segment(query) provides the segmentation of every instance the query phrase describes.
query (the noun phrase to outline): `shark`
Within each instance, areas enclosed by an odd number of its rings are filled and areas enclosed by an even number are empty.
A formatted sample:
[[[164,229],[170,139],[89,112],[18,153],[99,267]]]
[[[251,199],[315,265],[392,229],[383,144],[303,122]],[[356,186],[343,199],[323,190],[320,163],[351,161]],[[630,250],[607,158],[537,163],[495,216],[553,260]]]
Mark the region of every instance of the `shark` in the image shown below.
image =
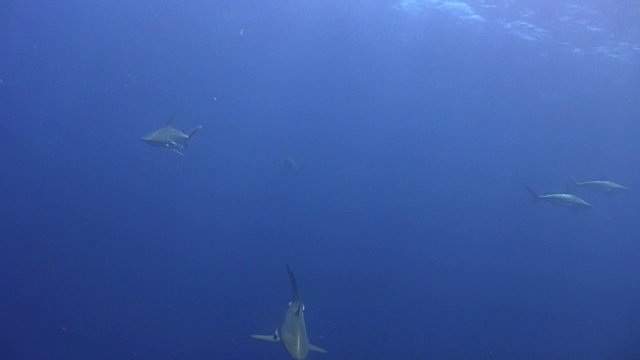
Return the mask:
[[[587,189],[598,192],[602,192],[610,194],[628,192],[631,190],[626,187],[606,179],[580,182],[575,179],[576,178],[571,178],[574,184],[578,189],[582,188]]]
[[[290,157],[288,157],[288,158],[283,161],[285,162],[283,162],[286,167],[295,173],[297,173],[302,169],[304,165],[297,162],[296,162],[294,158]]]
[[[313,351],[321,353],[325,353],[328,351],[309,343],[304,317],[304,307],[296,279],[290,267],[286,265],[293,293],[293,298],[288,307],[282,324],[280,330],[276,329],[275,333],[271,335],[251,335],[252,338],[271,342],[282,342],[293,359],[303,360],[307,358],[309,351]]]
[[[145,142],[155,146],[159,146],[167,148],[183,156],[185,155],[183,151],[188,148],[188,140],[203,127],[200,125],[186,133],[173,127],[173,122],[174,116],[172,115],[166,124],[162,127],[140,138]]]
[[[554,205],[566,207],[570,208],[574,211],[581,209],[588,209],[595,207],[584,200],[575,195],[571,194],[568,190],[564,193],[552,193],[548,194],[538,195],[533,189],[526,185],[524,185],[525,189],[531,194],[534,204],[540,201]]]

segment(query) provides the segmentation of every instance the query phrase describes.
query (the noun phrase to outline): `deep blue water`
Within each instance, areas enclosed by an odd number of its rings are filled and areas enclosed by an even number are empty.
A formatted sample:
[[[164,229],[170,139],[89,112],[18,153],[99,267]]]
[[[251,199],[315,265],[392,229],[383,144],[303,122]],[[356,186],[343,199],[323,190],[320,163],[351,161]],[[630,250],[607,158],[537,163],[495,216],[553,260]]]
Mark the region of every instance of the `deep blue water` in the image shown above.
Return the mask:
[[[327,354],[311,353],[309,359],[640,359],[640,170],[640,6],[633,1],[596,2],[428,1],[30,1],[7,0],[0,3],[0,138],[1,144],[0,359],[289,359],[284,346],[251,340],[249,333],[271,333],[280,323],[291,295],[285,265],[294,269],[304,297],[309,341],[328,350]],[[542,193],[563,192],[571,177],[592,181],[605,176],[633,190],[614,196],[577,191],[596,208],[580,213],[543,204],[532,205],[523,183]],[[185,156],[141,142],[140,137],[164,125],[173,113],[176,127],[186,131],[202,123]],[[297,172],[286,166],[287,157],[304,166]]]

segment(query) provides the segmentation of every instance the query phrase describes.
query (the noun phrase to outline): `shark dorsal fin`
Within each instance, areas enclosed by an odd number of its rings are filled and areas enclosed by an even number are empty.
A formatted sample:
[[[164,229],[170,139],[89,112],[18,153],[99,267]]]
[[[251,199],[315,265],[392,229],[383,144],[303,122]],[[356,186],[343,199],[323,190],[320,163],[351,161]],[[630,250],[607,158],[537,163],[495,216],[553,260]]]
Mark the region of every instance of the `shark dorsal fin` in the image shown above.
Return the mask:
[[[165,126],[171,126],[173,125],[174,115],[175,114],[172,114],[167,122]]]
[[[565,190],[565,194],[573,194],[573,188],[569,185],[568,184]]]
[[[300,298],[300,294],[297,283],[296,279],[292,271],[288,265],[286,265],[287,270],[289,275],[292,289],[293,297],[293,301],[298,301]]]

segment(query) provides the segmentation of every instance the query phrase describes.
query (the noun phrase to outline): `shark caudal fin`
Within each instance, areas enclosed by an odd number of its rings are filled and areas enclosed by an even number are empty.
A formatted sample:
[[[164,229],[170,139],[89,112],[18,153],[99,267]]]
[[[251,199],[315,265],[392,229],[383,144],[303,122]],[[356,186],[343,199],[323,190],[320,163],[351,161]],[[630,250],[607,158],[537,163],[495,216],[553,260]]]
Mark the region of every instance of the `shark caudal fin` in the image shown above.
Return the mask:
[[[311,344],[310,343],[308,344],[309,350],[321,353],[327,353],[327,351],[326,350],[319,347]]]
[[[188,149],[188,145],[190,138],[194,135],[200,130],[201,130],[203,126],[201,125],[199,125],[199,126],[193,129],[186,134],[187,136],[183,143],[183,147],[186,149]]]
[[[537,203],[539,196],[533,189],[526,185],[523,185],[525,189],[529,192],[532,198],[533,204]]]
[[[568,189],[566,193],[568,194],[572,194],[578,192],[578,191],[580,184],[578,180],[573,177],[570,177],[571,183],[570,182],[567,186],[567,190]]]
[[[201,125],[199,125],[199,126],[193,129],[187,133],[187,139],[189,139],[196,133],[200,130],[201,130],[203,126]]]
[[[250,335],[251,337],[252,338],[265,341],[274,342],[280,342],[281,340],[277,328],[275,332],[275,333],[271,335]]]
[[[572,177],[570,178],[572,182],[572,184],[576,187],[577,187],[581,184],[580,183],[576,178]]]

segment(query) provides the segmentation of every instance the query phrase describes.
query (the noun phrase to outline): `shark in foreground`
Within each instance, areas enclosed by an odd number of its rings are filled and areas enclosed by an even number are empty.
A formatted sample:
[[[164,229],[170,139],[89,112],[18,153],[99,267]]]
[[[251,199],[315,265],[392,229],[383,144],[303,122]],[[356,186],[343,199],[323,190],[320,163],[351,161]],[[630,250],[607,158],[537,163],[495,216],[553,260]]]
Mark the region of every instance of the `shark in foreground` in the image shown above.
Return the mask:
[[[540,201],[548,203],[554,205],[568,207],[575,211],[582,209],[588,209],[595,207],[582,199],[568,192],[564,193],[556,193],[539,195],[532,189],[528,186],[524,185],[524,186],[531,195],[533,199],[534,204]]]
[[[188,148],[188,140],[202,128],[202,124],[186,133],[172,126],[174,117],[173,114],[165,126],[150,133],[141,138],[145,142],[155,146],[159,146],[168,148],[177,153],[184,156],[183,150]]]
[[[581,189],[581,188],[588,189],[594,191],[607,193],[611,194],[618,193],[629,192],[630,189],[611,181],[605,179],[599,180],[578,182],[575,178],[571,178],[576,188]]]
[[[287,269],[289,276],[293,293],[293,299],[290,303],[285,315],[283,323],[279,332],[277,328],[273,335],[251,335],[252,338],[262,340],[273,342],[283,342],[293,359],[306,359],[310,350],[326,354],[325,350],[309,343],[307,335],[304,317],[304,307],[294,274],[287,264]]]

